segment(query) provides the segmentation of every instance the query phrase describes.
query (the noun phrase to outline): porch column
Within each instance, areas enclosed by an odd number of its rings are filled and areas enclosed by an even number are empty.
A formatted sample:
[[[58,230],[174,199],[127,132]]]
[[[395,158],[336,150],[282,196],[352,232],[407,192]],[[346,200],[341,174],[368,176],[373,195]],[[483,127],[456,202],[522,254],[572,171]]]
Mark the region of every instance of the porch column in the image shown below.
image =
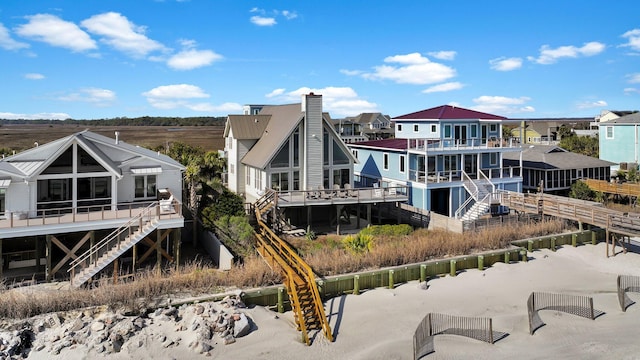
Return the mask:
[[[138,247],[137,244],[134,244],[132,248],[132,274],[135,274],[136,270],[137,262],[137,251]]]
[[[4,277],[3,276],[3,269],[4,263],[3,259],[2,244],[3,246],[2,241],[3,241],[0,237],[0,278]]]
[[[359,230],[361,225],[360,225],[361,207],[361,206],[358,202],[356,209],[357,216],[356,225],[357,229]]]
[[[174,248],[174,260],[175,258],[176,271],[179,270],[180,260],[181,237],[181,228],[180,230],[179,228],[174,230],[174,240],[173,244]]]
[[[367,225],[371,225],[371,204],[370,204],[365,205],[367,206]]]
[[[77,202],[78,198],[77,189],[78,189],[77,184],[77,176],[78,168],[77,170],[78,156],[77,152],[78,146],[76,142],[72,146],[73,149],[72,154],[72,184],[71,182],[72,188],[72,210],[74,214],[77,213]]]
[[[51,274],[52,252],[52,246],[51,235],[46,235],[46,264],[45,273],[46,281],[49,282],[51,281]]]
[[[116,176],[112,175],[111,178],[111,210],[117,210],[117,196],[118,192],[117,185],[118,184]]]
[[[36,272],[40,271],[40,251],[40,244],[38,240],[38,236],[35,236],[35,258],[36,268]]]
[[[340,235],[340,219],[341,215],[342,205],[336,205],[336,209],[337,217],[336,215],[337,220],[336,233],[338,235]]]
[[[156,242],[155,246],[156,248],[157,258],[156,265],[158,274],[162,273],[161,272],[161,265],[162,257],[161,248],[162,250],[161,244],[162,240],[161,231],[158,229],[156,229]]]
[[[312,211],[312,207],[311,206],[307,206],[307,228],[310,228],[311,226]]]

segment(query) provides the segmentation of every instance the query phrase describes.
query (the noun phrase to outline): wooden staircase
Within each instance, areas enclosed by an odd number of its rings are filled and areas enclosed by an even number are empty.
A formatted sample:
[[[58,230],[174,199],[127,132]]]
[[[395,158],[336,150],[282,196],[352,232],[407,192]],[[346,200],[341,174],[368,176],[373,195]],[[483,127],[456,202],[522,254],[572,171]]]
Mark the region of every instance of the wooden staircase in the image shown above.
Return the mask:
[[[302,332],[302,339],[308,345],[310,344],[309,331],[322,329],[325,336],[329,341],[333,341],[332,333],[324,311],[324,305],[320,296],[313,271],[307,263],[283,240],[278,237],[266,224],[266,218],[271,210],[275,210],[276,192],[270,190],[254,204],[258,228],[256,233],[257,239],[256,248],[258,252],[272,268],[275,264],[283,271],[285,278],[285,286],[287,290],[294,314],[294,319],[298,330]]]
[[[159,220],[159,207],[157,202],[154,202],[124,224],[77,258],[71,262],[69,271],[71,274],[71,285],[76,288],[79,287],[136,244],[150,234],[157,228]]]

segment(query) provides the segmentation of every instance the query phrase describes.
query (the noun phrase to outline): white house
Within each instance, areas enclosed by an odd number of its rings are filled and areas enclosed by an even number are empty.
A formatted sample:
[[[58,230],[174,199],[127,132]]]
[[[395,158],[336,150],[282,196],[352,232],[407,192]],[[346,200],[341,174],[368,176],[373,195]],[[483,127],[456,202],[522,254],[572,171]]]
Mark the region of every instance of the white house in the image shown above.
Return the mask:
[[[69,266],[70,260],[83,258],[78,252],[88,249],[115,229],[126,227],[129,235],[145,226],[145,232],[139,236],[120,236],[131,243],[121,247],[132,247],[156,232],[155,242],[167,239],[171,231],[160,232],[164,229],[181,229],[184,221],[181,213],[183,165],[165,155],[120,141],[117,131],[114,139],[87,131],[83,131],[0,160],[0,214],[3,218],[0,222],[0,254],[4,253],[2,257],[4,269],[28,265],[40,266],[41,258],[45,257],[47,264],[45,270],[48,280],[58,271]],[[93,258],[109,250],[106,245],[99,249],[94,249]],[[62,261],[52,267],[58,252],[65,256]],[[132,223],[131,219],[137,219],[142,222]]]

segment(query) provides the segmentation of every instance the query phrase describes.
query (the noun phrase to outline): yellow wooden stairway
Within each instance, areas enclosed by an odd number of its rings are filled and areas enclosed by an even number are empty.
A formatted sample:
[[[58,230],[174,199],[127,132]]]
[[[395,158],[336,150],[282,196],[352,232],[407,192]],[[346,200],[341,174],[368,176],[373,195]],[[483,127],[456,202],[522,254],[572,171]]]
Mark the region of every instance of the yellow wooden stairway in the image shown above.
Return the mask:
[[[276,235],[268,226],[265,221],[269,211],[275,209],[276,192],[267,190],[267,193],[255,203],[255,213],[258,225],[256,234],[257,240],[256,248],[259,253],[272,268],[277,265],[284,273],[286,287],[292,307],[297,328],[302,334],[303,341],[308,345],[310,344],[309,331],[322,329],[325,336],[329,341],[333,341],[332,333],[324,311],[324,306],[317,287],[314,273],[308,264],[283,240]]]

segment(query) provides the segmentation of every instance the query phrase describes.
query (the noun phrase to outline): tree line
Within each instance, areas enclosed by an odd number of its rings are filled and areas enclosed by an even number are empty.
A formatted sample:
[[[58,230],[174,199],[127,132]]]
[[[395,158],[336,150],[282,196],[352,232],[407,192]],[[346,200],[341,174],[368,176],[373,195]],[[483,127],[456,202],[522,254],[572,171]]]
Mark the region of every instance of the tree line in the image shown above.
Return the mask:
[[[125,117],[120,117],[104,119],[67,119],[63,120],[37,119],[32,120],[28,119],[0,119],[0,125],[11,124],[65,124],[74,125],[97,126],[224,126],[227,117],[162,117],[145,116],[133,118]]]

